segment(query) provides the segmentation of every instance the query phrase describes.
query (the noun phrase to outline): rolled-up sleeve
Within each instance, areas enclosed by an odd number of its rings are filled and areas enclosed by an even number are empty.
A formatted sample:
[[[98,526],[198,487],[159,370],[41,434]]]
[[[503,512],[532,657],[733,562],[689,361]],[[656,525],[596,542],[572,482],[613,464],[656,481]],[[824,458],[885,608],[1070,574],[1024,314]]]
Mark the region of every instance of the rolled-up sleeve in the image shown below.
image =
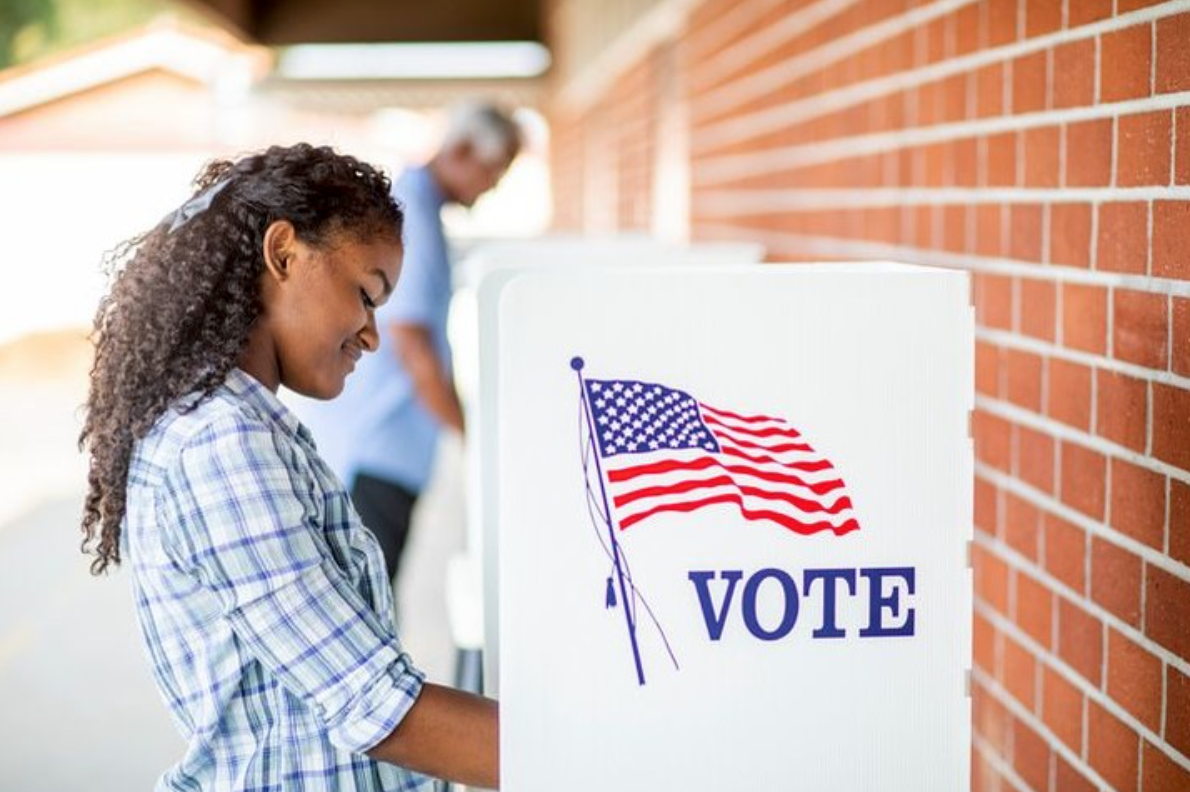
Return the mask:
[[[324,535],[310,479],[292,447],[280,442],[269,428],[239,414],[219,417],[186,443],[165,480],[161,500],[165,545],[173,561],[216,599],[242,650],[271,672],[289,692],[306,703],[326,725],[329,739],[340,749],[364,753],[393,731],[416,701],[425,678],[401,649],[388,617],[376,613],[333,557]]]

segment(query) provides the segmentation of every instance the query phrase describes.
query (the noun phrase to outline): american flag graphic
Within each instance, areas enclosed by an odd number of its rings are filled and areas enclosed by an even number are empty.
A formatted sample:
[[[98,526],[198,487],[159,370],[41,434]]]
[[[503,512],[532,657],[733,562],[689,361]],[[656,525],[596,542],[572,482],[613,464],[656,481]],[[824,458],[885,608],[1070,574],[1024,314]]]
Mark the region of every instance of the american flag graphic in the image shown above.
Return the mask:
[[[840,536],[860,528],[842,478],[829,460],[820,455],[785,419],[761,415],[743,415],[701,403],[688,393],[653,382],[585,379],[584,383],[594,432],[594,448],[602,461],[611,505],[621,531],[663,512],[686,512],[719,504],[733,504],[747,521],[769,521],[802,535],[829,531]]]

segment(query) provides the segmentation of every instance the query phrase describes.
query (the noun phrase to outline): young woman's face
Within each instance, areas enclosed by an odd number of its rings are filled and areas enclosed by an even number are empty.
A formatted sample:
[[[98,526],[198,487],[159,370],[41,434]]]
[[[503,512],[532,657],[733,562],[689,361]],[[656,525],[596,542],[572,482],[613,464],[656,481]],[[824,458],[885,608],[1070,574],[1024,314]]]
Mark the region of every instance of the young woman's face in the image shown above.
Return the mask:
[[[288,241],[265,277],[263,319],[268,328],[276,358],[279,384],[306,396],[328,400],[338,395],[362,354],[377,351],[379,341],[374,312],[388,298],[399,276],[403,249],[398,241],[385,235],[362,241],[350,234],[343,234],[316,249],[295,238]],[[282,277],[277,277],[276,263],[284,262]]]

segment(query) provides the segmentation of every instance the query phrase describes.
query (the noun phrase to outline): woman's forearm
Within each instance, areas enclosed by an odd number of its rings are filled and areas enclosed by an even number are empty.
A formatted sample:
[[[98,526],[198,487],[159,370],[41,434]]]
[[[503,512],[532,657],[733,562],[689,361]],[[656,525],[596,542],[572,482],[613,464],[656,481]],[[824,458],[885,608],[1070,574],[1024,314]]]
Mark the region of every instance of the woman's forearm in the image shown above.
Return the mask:
[[[498,704],[493,700],[445,687],[427,683],[413,706],[399,726],[368,753],[371,757],[436,777],[483,788],[497,789],[499,784],[499,757]]]

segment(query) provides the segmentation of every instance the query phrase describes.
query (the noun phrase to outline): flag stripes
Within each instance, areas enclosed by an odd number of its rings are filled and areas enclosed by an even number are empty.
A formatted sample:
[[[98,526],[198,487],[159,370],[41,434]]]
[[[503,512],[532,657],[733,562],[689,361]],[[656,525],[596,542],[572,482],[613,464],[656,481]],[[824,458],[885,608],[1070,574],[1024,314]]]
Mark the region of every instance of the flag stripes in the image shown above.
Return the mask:
[[[684,513],[715,505],[733,505],[746,520],[771,522],[803,535],[829,531],[839,536],[859,528],[845,485],[834,466],[807,442],[799,431],[783,419],[765,415],[745,415],[699,402],[687,393],[654,383],[617,380],[586,380],[586,393],[595,428],[594,446],[602,458],[611,501],[621,531],[662,512]]]

